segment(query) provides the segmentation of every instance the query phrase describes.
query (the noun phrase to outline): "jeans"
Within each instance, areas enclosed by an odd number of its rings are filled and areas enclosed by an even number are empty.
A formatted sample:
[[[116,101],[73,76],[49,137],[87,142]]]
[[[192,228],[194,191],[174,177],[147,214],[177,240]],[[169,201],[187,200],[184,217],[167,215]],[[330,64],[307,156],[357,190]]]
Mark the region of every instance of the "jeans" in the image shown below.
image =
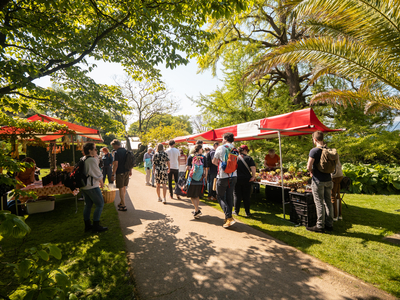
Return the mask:
[[[173,196],[172,179],[173,176],[174,178],[175,185],[176,185],[178,181],[178,177],[179,169],[170,169],[170,172],[168,174],[168,180],[169,190],[171,197]]]
[[[109,166],[104,166],[103,169],[103,184],[105,181],[107,175],[108,177],[108,182],[112,184],[113,182],[113,180],[111,180],[112,171],[112,167],[111,165]]]
[[[227,219],[232,217],[233,199],[233,193],[237,181],[237,177],[231,177],[227,178],[222,178],[224,179],[219,178],[217,181],[216,187],[217,197],[220,205],[225,214],[225,218]]]
[[[211,197],[216,197],[216,191],[213,190],[213,184],[215,177],[216,179],[217,174],[209,174],[208,179],[208,196]]]
[[[89,189],[80,189],[84,197],[85,204],[83,214],[85,222],[86,221],[90,221],[91,210],[93,203],[96,207],[93,214],[93,221],[100,221],[100,217],[103,209],[104,204],[104,200],[101,191],[99,187],[95,187],[97,188]]]
[[[250,213],[250,201],[252,186],[252,182],[249,182],[247,178],[243,180],[238,180],[235,187],[234,194],[234,203],[235,211],[238,215],[240,210],[241,204],[242,199],[243,201],[244,206],[246,214],[247,215],[251,214]]]
[[[151,183],[153,187],[155,184],[155,172],[156,171],[152,170]]]
[[[317,218],[317,227],[322,228],[326,227],[324,226],[333,227],[333,208],[331,200],[331,193],[333,185],[332,181],[322,182],[317,183],[313,178],[311,186],[312,192],[316,208]],[[325,221],[325,212],[327,217]]]

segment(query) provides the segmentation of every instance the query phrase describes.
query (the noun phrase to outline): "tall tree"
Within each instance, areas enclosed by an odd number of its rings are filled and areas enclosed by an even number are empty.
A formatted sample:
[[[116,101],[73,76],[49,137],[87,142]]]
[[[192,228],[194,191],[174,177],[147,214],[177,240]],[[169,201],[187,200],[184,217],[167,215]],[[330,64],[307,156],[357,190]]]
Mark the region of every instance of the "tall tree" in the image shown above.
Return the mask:
[[[240,48],[245,48],[250,55],[247,59],[247,63],[256,62],[264,55],[281,45],[286,45],[301,40],[304,36],[304,29],[296,19],[290,19],[290,10],[282,6],[283,0],[255,0],[247,10],[231,16],[227,18],[213,19],[209,31],[214,34],[214,38],[209,44],[209,49],[207,53],[199,58],[199,63],[202,70],[210,68],[215,72],[218,60],[233,51],[241,51]],[[284,83],[292,100],[295,105],[305,106],[307,97],[311,95],[307,93],[308,85],[307,85],[310,74],[308,66],[306,67],[288,63],[276,68],[266,70],[258,69],[251,69],[248,74],[249,80],[255,79],[259,87],[259,90],[266,89],[268,93],[272,93],[272,88],[280,83]]]
[[[169,114],[161,114],[156,116],[146,123],[146,128],[142,131],[144,135],[150,130],[155,128],[161,125],[164,126],[173,126],[178,124],[182,124],[185,131],[190,135],[193,131],[192,125],[190,121],[190,116],[184,115],[173,116]],[[130,125],[128,132],[131,136],[139,136],[139,120]]]
[[[291,0],[287,5],[295,5],[295,12],[298,19],[306,21],[306,25],[312,37],[287,45],[282,45],[264,56],[255,67],[255,69],[268,70],[274,70],[277,66],[302,62],[309,62],[316,65],[313,75],[312,82],[324,75],[331,74],[348,79],[353,83],[353,89],[334,89],[316,94],[312,99],[311,103],[322,102],[345,105],[357,105],[357,103],[364,103],[365,111],[374,112],[383,108],[400,109],[400,79],[399,75],[400,67],[400,1],[396,0]]]
[[[177,51],[191,55],[195,53],[203,53],[206,49],[203,42],[211,35],[200,29],[209,15],[216,18],[244,8],[244,0],[230,0],[221,2],[217,0],[174,0],[161,2],[156,0],[122,0],[118,1],[106,0],[71,1],[23,0],[17,1],[5,0],[0,2],[0,105],[6,110],[26,110],[31,102],[36,101],[56,109],[69,109],[70,113],[80,114],[82,108],[85,111],[96,104],[92,97],[99,94],[99,86],[88,77],[88,73],[95,68],[95,64],[89,63],[90,59],[121,63],[129,73],[138,78],[159,77],[159,72],[154,66],[164,62],[169,69],[188,62],[187,58],[181,56]],[[68,98],[62,97],[52,89],[44,89],[37,86],[35,80],[49,75],[67,91],[72,90],[73,94]],[[75,96],[83,97],[88,105],[85,107],[72,102]],[[107,116],[107,107],[100,111]]]
[[[169,114],[178,110],[179,106],[175,99],[172,97],[171,93],[164,85],[154,81],[134,81],[128,74],[118,83],[127,102],[130,109],[130,115],[120,115],[126,122],[128,118],[132,117],[137,119],[137,134],[139,137],[146,133],[148,129],[149,123],[156,119],[158,117],[164,114]]]

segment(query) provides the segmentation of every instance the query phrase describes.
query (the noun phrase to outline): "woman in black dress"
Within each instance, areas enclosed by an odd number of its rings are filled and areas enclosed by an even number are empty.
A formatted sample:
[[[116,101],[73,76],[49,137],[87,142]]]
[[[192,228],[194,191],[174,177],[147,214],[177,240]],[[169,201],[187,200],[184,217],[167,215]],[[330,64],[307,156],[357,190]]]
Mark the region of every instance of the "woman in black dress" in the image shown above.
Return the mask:
[[[234,195],[234,214],[238,216],[240,209],[242,199],[246,213],[246,217],[251,217],[250,210],[250,199],[251,193],[252,183],[255,179],[256,168],[254,161],[251,157],[247,155],[249,150],[246,145],[243,145],[238,148],[239,156],[237,161],[238,165],[237,172],[237,182],[235,186]]]

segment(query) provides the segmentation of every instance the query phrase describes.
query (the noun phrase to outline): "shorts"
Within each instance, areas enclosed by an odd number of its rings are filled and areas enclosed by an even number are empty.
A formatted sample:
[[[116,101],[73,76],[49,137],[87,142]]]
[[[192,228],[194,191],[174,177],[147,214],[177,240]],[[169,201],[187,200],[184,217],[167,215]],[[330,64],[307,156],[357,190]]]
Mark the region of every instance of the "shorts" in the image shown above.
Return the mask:
[[[116,174],[116,187],[118,188],[122,188],[126,186],[128,186],[129,180],[129,170],[128,172]]]

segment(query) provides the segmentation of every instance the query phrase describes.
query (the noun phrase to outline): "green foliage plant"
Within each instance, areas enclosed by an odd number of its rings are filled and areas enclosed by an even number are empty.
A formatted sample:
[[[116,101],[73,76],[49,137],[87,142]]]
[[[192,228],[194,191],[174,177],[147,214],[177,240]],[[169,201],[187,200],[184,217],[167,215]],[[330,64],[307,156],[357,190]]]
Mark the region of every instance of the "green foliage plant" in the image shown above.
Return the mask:
[[[13,282],[0,282],[0,285],[12,285],[15,289],[8,295],[0,295],[6,299],[10,299],[13,295],[23,295],[23,300],[40,299],[72,299],[77,299],[75,292],[81,291],[81,288],[73,283],[69,276],[64,273],[61,269],[46,268],[46,263],[53,257],[60,260],[62,255],[60,250],[57,246],[50,243],[40,244],[40,247],[33,247],[26,249],[22,258],[15,262],[5,262],[6,266],[13,269],[14,275]],[[17,238],[22,238],[32,231],[25,221],[23,217],[13,215],[8,211],[0,211],[0,239],[12,237]],[[3,252],[1,256],[6,256]],[[5,251],[1,248],[1,252]]]

